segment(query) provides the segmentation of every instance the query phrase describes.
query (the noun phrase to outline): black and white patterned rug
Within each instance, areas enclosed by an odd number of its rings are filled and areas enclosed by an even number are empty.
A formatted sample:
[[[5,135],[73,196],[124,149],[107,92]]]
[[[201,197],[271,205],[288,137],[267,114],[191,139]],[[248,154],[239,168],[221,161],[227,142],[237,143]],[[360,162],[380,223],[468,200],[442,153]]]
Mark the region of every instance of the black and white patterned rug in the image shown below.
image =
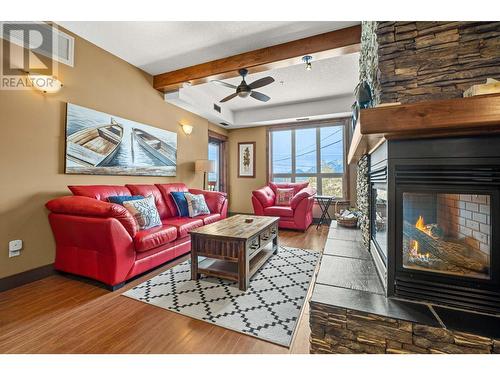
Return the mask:
[[[284,346],[289,347],[295,330],[320,253],[315,251],[280,246],[277,254],[273,255],[251,279],[247,291],[239,291],[237,283],[213,277],[203,277],[196,281],[191,281],[190,261],[184,262],[127,291],[122,295],[194,318],[198,319]]]

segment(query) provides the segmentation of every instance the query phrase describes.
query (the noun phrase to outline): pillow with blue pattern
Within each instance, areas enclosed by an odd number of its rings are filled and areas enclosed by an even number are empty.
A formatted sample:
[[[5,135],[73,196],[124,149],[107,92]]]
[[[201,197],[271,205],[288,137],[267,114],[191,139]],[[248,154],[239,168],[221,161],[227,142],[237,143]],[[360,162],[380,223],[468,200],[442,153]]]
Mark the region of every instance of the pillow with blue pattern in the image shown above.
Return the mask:
[[[189,193],[185,193],[186,200],[188,205],[189,217],[194,217],[206,214],[210,214],[210,210],[209,210],[207,205],[203,194],[196,195]]]
[[[139,229],[142,230],[162,225],[158,210],[157,209],[155,203],[155,199],[153,195],[150,195],[145,198],[137,200],[131,200],[123,202],[123,206],[130,212],[136,221]]]
[[[123,202],[127,201],[134,200],[144,199],[144,196],[140,195],[135,195],[133,196],[110,196],[106,199],[108,199],[108,202],[118,204],[123,205]]]
[[[177,208],[178,214],[178,216],[183,217],[189,217],[189,213],[188,204],[187,200],[185,196],[185,192],[170,192],[171,195]]]

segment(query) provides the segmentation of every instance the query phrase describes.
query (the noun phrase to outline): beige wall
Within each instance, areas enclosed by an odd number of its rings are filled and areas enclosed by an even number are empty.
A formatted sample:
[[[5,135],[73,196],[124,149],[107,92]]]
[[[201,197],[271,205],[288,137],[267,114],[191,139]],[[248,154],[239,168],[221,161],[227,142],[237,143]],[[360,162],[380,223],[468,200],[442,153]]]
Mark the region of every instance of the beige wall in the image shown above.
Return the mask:
[[[152,88],[152,78],[140,70],[84,40],[76,37],[74,69],[61,64],[58,76],[65,86],[58,94],[49,95],[34,91],[0,91],[0,168],[2,175],[0,190],[0,278],[54,262],[54,243],[47,218],[48,211],[43,206],[49,199],[70,193],[65,186],[71,184],[106,184],[151,183],[181,181],[193,187],[202,187],[202,175],[194,175],[194,160],[207,158],[208,124],[207,120],[165,103],[161,94]],[[177,178],[64,175],[64,153],[65,115],[66,101],[178,133],[178,157]],[[14,239],[23,239],[24,247],[19,257],[8,259],[8,242]],[[184,121],[194,126],[193,133],[188,137],[180,130],[179,121]]]
[[[266,176],[267,171],[266,164],[266,126],[229,130],[229,211],[239,213],[253,213],[251,201],[252,191],[265,185],[267,181]],[[256,178],[238,178],[238,142],[253,142],[256,142]]]

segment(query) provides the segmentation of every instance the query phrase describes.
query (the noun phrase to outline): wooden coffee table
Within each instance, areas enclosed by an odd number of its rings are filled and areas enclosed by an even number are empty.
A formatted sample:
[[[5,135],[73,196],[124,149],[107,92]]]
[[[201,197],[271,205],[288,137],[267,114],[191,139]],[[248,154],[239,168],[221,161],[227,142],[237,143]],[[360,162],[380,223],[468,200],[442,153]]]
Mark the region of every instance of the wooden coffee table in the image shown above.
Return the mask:
[[[250,278],[278,249],[278,217],[255,216],[249,215],[236,215],[191,231],[191,280],[197,280],[203,274],[238,281],[240,291],[248,288]],[[199,262],[198,256],[207,257]],[[247,219],[253,222],[247,223]]]

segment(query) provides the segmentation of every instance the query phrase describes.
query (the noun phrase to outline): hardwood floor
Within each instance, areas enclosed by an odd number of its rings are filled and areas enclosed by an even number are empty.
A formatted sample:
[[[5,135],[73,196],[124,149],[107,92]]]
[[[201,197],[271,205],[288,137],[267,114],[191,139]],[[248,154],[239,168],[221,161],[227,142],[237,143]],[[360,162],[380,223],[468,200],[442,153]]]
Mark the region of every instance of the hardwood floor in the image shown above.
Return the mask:
[[[308,304],[306,304],[300,319],[292,347],[289,349],[178,314],[122,296],[121,293],[186,259],[186,256],[128,283],[123,289],[111,292],[88,283],[57,275],[46,278],[0,294],[0,353],[309,353],[309,343]],[[314,225],[306,232],[280,231],[280,240],[282,245],[318,250],[322,250],[327,237],[328,227],[323,225],[318,231]]]

